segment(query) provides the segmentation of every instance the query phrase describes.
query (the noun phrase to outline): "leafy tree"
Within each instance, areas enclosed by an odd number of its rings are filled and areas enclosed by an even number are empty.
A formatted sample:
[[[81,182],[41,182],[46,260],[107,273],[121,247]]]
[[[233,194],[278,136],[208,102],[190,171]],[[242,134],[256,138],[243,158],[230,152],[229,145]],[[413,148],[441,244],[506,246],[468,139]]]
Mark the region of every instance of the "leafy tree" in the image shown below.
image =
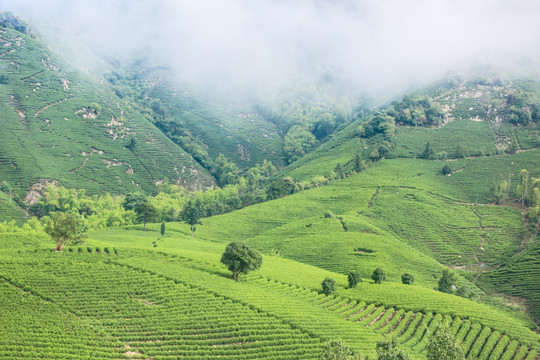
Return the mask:
[[[506,181],[501,181],[501,182],[492,187],[492,193],[495,198],[496,202],[496,204],[499,204],[507,198],[508,190],[508,182]]]
[[[289,164],[305,155],[307,153],[318,144],[316,137],[310,132],[298,125],[293,125],[289,130],[286,135],[284,139],[284,150],[287,156]]]
[[[379,341],[376,346],[377,358],[379,360],[410,360],[410,356],[402,350],[397,348],[397,339],[393,338],[383,340]]]
[[[455,286],[456,282],[456,275],[448,270],[450,269],[447,269],[443,270],[442,275],[438,282],[438,290],[441,292],[452,294],[453,292],[453,287]]]
[[[180,215],[180,219],[190,225],[191,233],[192,231],[192,238],[196,229],[196,225],[201,224],[200,219],[204,216],[204,212],[202,203],[198,200],[190,200],[186,205]]]
[[[322,286],[322,290],[325,295],[328,295],[334,292],[337,288],[336,281],[330,278],[325,278],[321,284]]]
[[[66,245],[70,246],[84,243],[87,236],[83,233],[83,222],[80,216],[73,212],[52,212],[50,218],[45,223],[44,231],[57,243],[56,251],[62,251],[62,247]]]
[[[362,280],[358,271],[351,271],[348,275],[348,282],[349,288],[354,288],[356,287],[358,283],[362,282]]]
[[[430,159],[433,157],[434,153],[434,151],[430,143],[431,142],[427,142],[424,150],[422,154],[422,158],[426,159]]]
[[[375,283],[380,284],[386,279],[386,272],[381,268],[377,268],[372,274],[371,278],[373,279]]]
[[[467,285],[459,286],[455,294],[458,296],[469,299],[474,301],[475,300],[478,298],[478,295],[473,291],[471,287]]]
[[[128,193],[125,197],[123,202],[122,205],[123,206],[125,210],[134,210],[136,206],[137,205],[141,203],[145,203],[148,201],[146,196],[140,193]]]
[[[357,354],[353,353],[353,351],[340,340],[336,341],[337,340],[333,340],[325,343],[320,359],[323,360],[360,360],[364,358]]]
[[[137,147],[137,142],[135,138],[133,137],[131,137],[128,141],[125,147],[128,149],[132,152],[134,152]]]
[[[161,225],[160,232],[162,236],[164,236],[166,231],[166,227],[165,222],[162,222]]]
[[[242,274],[247,274],[252,271],[259,269],[262,263],[262,257],[260,253],[252,249],[243,243],[241,242],[231,242],[226,248],[220,260],[232,273],[232,278],[237,281]]]
[[[452,173],[452,169],[450,165],[449,164],[445,164],[442,169],[441,171],[443,175],[448,175]]]
[[[356,154],[354,160],[353,165],[354,163],[354,170],[357,172],[359,172],[365,168],[365,163],[364,165],[359,154]]]
[[[427,360],[465,360],[465,355],[462,347],[450,330],[446,325],[439,326],[434,335],[430,340],[427,346]]]
[[[268,200],[277,199],[289,195],[293,193],[295,187],[293,179],[289,177],[285,177],[287,178],[278,179],[269,184],[266,190]]]
[[[529,179],[529,174],[528,170],[524,169],[522,169],[519,174],[519,180],[516,191],[517,191],[518,196],[520,196],[520,200],[522,205],[524,205],[524,203],[527,197],[529,190],[528,191]]]
[[[147,203],[140,203],[135,206],[136,219],[139,223],[143,223],[144,232],[146,229],[146,223],[151,222],[158,222],[160,215],[156,208],[152,205]]]
[[[408,273],[404,273],[401,277],[402,282],[403,284],[412,285],[414,282],[415,281],[414,276]]]

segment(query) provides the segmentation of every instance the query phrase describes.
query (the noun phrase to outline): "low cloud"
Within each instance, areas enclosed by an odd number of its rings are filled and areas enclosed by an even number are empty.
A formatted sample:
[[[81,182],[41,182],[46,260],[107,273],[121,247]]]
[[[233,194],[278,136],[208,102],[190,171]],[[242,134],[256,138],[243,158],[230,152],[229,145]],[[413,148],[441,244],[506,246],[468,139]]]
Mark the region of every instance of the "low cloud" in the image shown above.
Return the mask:
[[[275,0],[204,0],[192,1],[162,0],[76,0],[0,0],[0,10],[10,10],[32,23],[46,38],[79,44],[76,48],[83,46],[101,57],[120,58],[148,55],[171,67],[179,79],[190,86],[217,94],[237,95],[256,94],[265,96],[284,85],[300,79],[326,83],[352,96],[364,91],[375,96],[398,93],[408,87],[419,86],[442,77],[446,72],[475,64],[516,67],[538,63],[540,44],[540,3],[536,0],[444,0],[440,1],[418,0],[368,0],[364,1],[332,0],[301,0],[297,1]]]

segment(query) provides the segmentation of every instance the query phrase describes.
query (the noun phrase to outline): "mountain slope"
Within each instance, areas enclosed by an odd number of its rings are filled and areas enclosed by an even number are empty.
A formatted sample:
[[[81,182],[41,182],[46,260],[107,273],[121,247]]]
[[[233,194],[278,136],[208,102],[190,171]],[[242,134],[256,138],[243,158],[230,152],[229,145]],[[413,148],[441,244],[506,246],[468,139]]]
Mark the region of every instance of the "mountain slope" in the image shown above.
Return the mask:
[[[0,134],[0,172],[2,179],[19,188],[21,197],[32,185],[42,181],[56,181],[67,187],[85,188],[92,192],[124,193],[141,189],[146,192],[154,192],[155,184],[166,177],[189,188],[204,188],[214,184],[213,178],[189,155],[169,140],[137,111],[87,74],[68,67],[38,40],[8,28],[1,30],[0,68],[3,75],[0,87],[0,111],[3,130]]]

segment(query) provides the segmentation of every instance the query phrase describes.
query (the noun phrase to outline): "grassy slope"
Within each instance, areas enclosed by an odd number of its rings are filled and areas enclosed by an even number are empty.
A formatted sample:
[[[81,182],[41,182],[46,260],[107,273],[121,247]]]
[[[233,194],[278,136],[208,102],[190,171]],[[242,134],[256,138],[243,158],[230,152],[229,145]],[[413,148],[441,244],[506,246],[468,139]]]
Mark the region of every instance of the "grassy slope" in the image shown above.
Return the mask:
[[[140,188],[148,192],[154,191],[153,182],[167,177],[192,187],[202,187],[213,184],[213,179],[191,157],[170,141],[158,130],[127,104],[123,103],[112,92],[84,73],[68,68],[37,40],[7,28],[1,35],[0,69],[9,76],[9,84],[0,84],[0,109],[3,130],[0,134],[2,149],[0,153],[0,172],[2,179],[25,190],[42,178],[58,180],[62,184],[69,187],[87,188],[90,192],[107,191],[114,193],[134,191]],[[103,108],[97,117],[84,117],[85,110],[93,103],[97,103]],[[130,138],[136,138],[136,147],[134,153],[125,148]]]

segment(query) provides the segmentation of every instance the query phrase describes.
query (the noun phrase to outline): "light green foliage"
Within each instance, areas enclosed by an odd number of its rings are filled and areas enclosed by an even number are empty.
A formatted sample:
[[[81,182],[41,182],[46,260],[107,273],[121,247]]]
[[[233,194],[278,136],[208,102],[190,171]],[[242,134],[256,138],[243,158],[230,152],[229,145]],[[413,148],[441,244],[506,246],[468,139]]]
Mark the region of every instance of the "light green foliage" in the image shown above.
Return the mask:
[[[232,272],[232,278],[238,281],[241,275],[245,275],[251,272],[259,269],[262,263],[262,256],[257,251],[252,249],[248,246],[240,242],[231,242],[225,249],[220,261]]]
[[[391,338],[382,340],[377,343],[377,360],[411,360],[410,356],[402,349],[398,348],[398,344],[396,338]]]
[[[364,358],[359,355],[354,354],[350,348],[341,341],[337,341],[333,340],[334,341],[329,341],[324,345],[323,352],[320,358],[322,360],[360,360]]]
[[[465,360],[465,355],[461,346],[457,341],[454,335],[447,326],[442,325],[437,328],[435,333],[430,340],[427,346],[427,360]]]
[[[86,236],[83,232],[83,224],[79,215],[72,212],[53,212],[49,218],[44,221],[45,222],[44,231],[57,243],[56,251],[62,251],[63,246],[66,245],[70,246],[84,243]]]
[[[331,294],[337,290],[337,286],[335,280],[331,278],[326,278],[321,282],[322,290],[323,294],[327,295],[327,296]]]
[[[299,126],[295,125],[289,130],[285,136],[284,143],[284,150],[288,157],[290,163],[296,161],[302,157],[316,146],[318,142],[313,134]]]

